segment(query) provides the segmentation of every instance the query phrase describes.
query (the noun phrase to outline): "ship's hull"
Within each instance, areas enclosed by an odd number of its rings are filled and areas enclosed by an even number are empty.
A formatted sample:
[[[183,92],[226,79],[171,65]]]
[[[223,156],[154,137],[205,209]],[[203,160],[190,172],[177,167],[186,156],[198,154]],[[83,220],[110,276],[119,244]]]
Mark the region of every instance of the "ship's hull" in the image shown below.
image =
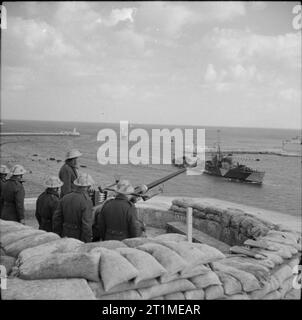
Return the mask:
[[[221,168],[212,167],[208,168],[206,166],[204,173],[221,177],[234,180],[239,181],[254,183],[261,184],[263,180],[264,176],[265,173],[260,171],[248,171],[236,168],[230,169],[228,170]]]

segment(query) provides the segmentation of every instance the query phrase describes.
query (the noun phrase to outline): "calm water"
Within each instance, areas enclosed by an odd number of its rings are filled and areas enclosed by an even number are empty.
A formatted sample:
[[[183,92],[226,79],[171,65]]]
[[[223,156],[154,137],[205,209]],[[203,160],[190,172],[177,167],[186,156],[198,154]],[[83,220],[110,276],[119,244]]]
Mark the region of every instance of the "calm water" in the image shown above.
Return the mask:
[[[227,181],[221,178],[204,175],[198,176],[190,176],[182,175],[165,184],[165,195],[184,196],[192,196],[197,197],[201,196],[221,199],[281,212],[292,215],[301,215],[301,157],[287,157],[274,155],[252,154],[244,154],[242,155],[234,155],[234,159],[253,168],[266,171],[264,182],[262,186]],[[217,129],[220,129],[220,140],[222,149],[244,150],[279,151],[282,146],[282,140],[289,139],[301,133],[297,130],[270,129],[238,128],[206,128],[206,146],[212,146],[217,140]],[[113,128],[118,129],[118,125],[110,124],[51,122],[29,121],[5,121],[0,130],[6,132],[19,131],[47,132],[72,131],[74,127],[81,133],[80,137],[56,138],[58,142],[73,139],[75,146],[90,155],[90,167],[100,170],[96,160],[96,152],[100,144],[96,139],[98,131],[103,128]],[[168,165],[140,165],[136,167],[128,166],[131,171],[130,177],[134,183],[147,183],[172,171],[176,169]],[[150,131],[153,128],[175,128],[172,126],[133,125],[133,128],[144,128]],[[5,137],[6,142],[13,138]],[[29,141],[25,139],[23,147]],[[16,148],[16,145],[11,144],[11,148]],[[106,172],[106,165],[101,170]],[[124,168],[123,174],[129,170]],[[47,144],[42,147],[47,148]],[[51,137],[47,139],[55,139]]]

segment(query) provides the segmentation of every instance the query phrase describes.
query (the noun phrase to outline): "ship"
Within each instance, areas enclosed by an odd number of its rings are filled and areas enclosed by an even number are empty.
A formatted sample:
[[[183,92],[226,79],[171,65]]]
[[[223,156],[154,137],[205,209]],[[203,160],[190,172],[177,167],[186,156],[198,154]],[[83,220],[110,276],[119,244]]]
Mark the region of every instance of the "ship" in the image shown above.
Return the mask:
[[[225,178],[230,180],[244,182],[259,184],[262,184],[265,173],[264,171],[259,171],[251,168],[245,165],[238,163],[239,162],[234,163],[233,158],[231,153],[227,154],[222,153],[220,149],[220,145],[218,143],[216,152],[212,152],[211,160],[207,160],[205,163],[205,168],[204,173],[207,174]]]
[[[297,136],[297,137],[290,139],[282,141],[282,150],[290,153],[294,153],[297,154],[302,155],[302,137]]]

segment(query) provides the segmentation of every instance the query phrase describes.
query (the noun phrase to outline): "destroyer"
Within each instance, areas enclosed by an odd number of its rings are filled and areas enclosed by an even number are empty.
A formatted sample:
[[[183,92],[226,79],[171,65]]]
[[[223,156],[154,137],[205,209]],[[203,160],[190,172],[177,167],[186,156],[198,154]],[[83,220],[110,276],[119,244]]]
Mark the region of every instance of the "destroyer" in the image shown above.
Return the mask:
[[[233,163],[232,154],[226,155],[222,153],[220,149],[220,145],[218,144],[216,152],[212,154],[211,160],[207,160],[205,164],[205,169],[204,173],[217,176],[226,178],[231,180],[247,182],[261,184],[263,180],[265,173],[264,171],[259,171],[248,167],[242,164],[237,163],[235,164]]]

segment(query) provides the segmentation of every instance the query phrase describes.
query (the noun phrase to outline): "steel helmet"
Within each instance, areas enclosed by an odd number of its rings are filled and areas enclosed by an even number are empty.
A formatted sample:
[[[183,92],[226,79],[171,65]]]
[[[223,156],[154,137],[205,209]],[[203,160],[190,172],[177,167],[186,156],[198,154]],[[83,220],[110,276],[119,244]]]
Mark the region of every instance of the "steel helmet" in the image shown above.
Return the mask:
[[[116,192],[122,194],[128,195],[134,192],[134,188],[133,187],[128,180],[123,180],[119,181],[115,189]]]
[[[58,177],[54,176],[50,176],[49,178],[48,176],[44,182],[44,186],[48,188],[58,188],[62,186],[63,184],[63,183]]]
[[[0,174],[6,174],[10,173],[10,171],[6,165],[1,165],[0,170]]]
[[[10,174],[11,172],[11,175],[22,175],[26,173],[26,171],[22,165],[17,164],[15,165],[11,168]]]
[[[82,152],[81,154],[80,151],[76,149],[71,149],[73,150],[69,150],[66,154],[65,160],[66,158],[66,160],[76,158],[82,156]]]
[[[85,173],[80,173],[77,179],[75,179],[73,183],[77,186],[87,187],[92,185],[95,184],[94,180],[92,178],[89,174]]]

